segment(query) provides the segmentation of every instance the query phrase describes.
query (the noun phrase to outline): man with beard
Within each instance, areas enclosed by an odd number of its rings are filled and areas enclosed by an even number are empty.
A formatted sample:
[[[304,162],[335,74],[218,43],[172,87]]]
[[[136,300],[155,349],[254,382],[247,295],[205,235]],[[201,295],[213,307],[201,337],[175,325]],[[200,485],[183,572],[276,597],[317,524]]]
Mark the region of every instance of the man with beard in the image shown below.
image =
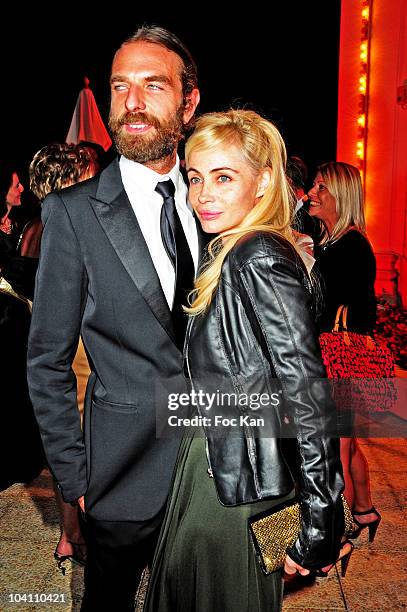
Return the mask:
[[[85,591],[81,610],[133,610],[136,589],[143,569],[150,559],[161,520],[178,447],[178,438],[156,438],[157,387],[186,390],[182,374],[182,346],[186,320],[180,304],[186,303],[186,291],[192,287],[201,244],[192,212],[186,202],[187,189],[180,174],[177,146],[199,102],[196,67],[187,49],[173,34],[159,27],[143,27],[121,45],[114,57],[111,76],[111,109],[109,123],[120,156],[97,177],[47,197],[43,205],[44,228],[29,347],[29,385],[49,464],[66,502],[78,503],[86,519],[88,538],[88,562],[85,572]],[[92,368],[85,402],[84,433],[82,437],[76,401],[76,383],[71,366],[80,334]]]

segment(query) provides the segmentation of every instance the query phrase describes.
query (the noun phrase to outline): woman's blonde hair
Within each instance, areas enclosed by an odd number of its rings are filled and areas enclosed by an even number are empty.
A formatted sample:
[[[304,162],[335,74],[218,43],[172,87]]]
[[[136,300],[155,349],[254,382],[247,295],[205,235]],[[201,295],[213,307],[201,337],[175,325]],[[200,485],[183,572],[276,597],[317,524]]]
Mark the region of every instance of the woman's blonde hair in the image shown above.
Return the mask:
[[[30,189],[41,202],[52,191],[59,190],[94,176],[96,172],[95,160],[91,151],[87,146],[63,143],[51,143],[40,149],[34,156],[30,164],[29,169]]]
[[[195,289],[190,295],[191,306],[184,310],[191,315],[197,315],[205,311],[210,304],[219,282],[222,266],[225,258],[240,238],[253,231],[263,231],[276,233],[284,237],[295,247],[295,244],[291,228],[293,205],[293,194],[285,175],[286,153],[285,144],[277,128],[269,121],[251,110],[230,110],[226,112],[209,113],[199,118],[193,133],[186,143],[185,152],[187,167],[189,158],[192,152],[213,150],[222,145],[237,146],[248,165],[252,169],[255,176],[268,167],[271,171],[271,180],[263,195],[238,226],[221,233],[209,243],[207,259],[201,272],[195,283]]]
[[[338,219],[334,226],[330,235],[326,231],[320,242],[323,243],[335,241],[347,230],[352,226],[364,233],[366,232],[366,226],[364,213],[363,196],[360,172],[355,166],[342,162],[328,162],[319,166],[317,170],[321,175],[325,183],[328,190],[335,199],[336,203],[336,211],[338,215]]]

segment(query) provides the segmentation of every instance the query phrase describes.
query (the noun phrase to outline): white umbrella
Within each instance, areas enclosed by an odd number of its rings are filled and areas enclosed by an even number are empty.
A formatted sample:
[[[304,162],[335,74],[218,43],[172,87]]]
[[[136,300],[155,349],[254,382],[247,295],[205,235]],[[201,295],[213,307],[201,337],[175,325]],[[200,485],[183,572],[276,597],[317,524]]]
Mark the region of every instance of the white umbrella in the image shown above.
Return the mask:
[[[86,141],[93,142],[102,146],[105,151],[109,149],[112,143],[111,139],[107,131],[100,114],[92,91],[89,87],[89,80],[86,76],[84,79],[84,87],[80,92],[77,100],[69,130],[66,138],[66,142],[76,144],[81,141]]]

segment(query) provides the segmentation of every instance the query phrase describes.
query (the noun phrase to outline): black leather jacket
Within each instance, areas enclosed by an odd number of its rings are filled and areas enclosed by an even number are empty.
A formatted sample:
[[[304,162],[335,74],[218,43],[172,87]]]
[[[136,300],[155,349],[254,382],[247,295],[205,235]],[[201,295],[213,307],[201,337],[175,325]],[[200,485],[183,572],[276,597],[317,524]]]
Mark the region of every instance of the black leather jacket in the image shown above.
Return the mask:
[[[303,527],[298,539],[288,552],[296,562],[310,569],[323,567],[337,558],[344,526],[341,498],[343,479],[339,451],[339,440],[334,436],[336,416],[325,379],[326,375],[322,362],[312,309],[313,300],[308,276],[300,258],[291,245],[281,237],[267,233],[252,233],[239,241],[225,259],[218,289],[205,316],[194,317],[189,324],[185,349],[185,369],[195,391],[232,393],[241,398],[274,393],[278,384],[284,400],[277,406],[268,406],[255,413],[239,402],[231,408],[217,406],[216,410],[237,416],[250,414],[249,420],[244,419],[242,427],[206,427],[208,457],[220,502],[227,506],[287,495],[296,486],[302,509]],[[284,438],[287,419],[295,432],[291,447]],[[215,413],[200,406],[199,411],[205,417]],[[265,416],[265,427],[257,420],[258,415]]]

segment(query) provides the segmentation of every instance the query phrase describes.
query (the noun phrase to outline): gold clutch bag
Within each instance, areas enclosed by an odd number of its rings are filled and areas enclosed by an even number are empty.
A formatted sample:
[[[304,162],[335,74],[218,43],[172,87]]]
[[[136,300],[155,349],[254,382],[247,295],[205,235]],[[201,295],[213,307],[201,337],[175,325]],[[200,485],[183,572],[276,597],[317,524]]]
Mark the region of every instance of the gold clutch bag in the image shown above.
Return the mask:
[[[248,519],[249,529],[251,534],[257,557],[264,573],[267,575],[283,567],[287,549],[294,544],[299,534],[301,527],[301,515],[300,504],[294,500],[292,500],[276,506],[270,510],[254,516]],[[349,535],[354,529],[352,514],[346,501],[342,494],[345,524],[345,535]]]

